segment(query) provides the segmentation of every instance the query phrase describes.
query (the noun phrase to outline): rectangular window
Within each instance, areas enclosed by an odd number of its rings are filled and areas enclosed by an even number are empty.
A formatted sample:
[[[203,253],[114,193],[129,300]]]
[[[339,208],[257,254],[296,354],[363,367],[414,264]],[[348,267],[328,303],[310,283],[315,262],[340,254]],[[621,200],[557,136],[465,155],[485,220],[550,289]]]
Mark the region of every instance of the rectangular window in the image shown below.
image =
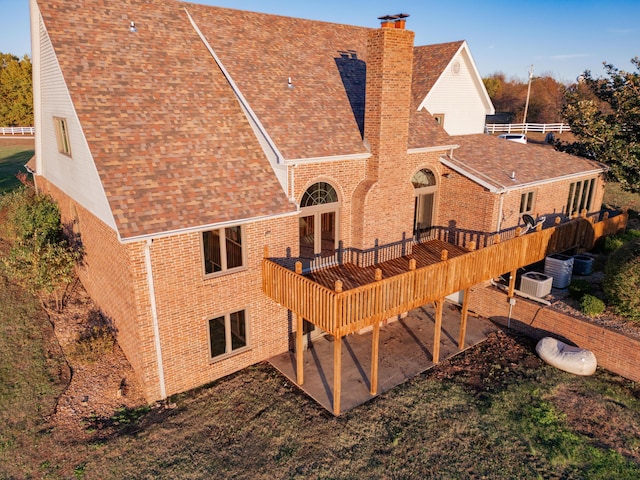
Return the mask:
[[[214,274],[220,272],[225,272],[243,267],[244,263],[244,253],[242,240],[243,232],[241,226],[234,226],[203,232],[203,246],[205,275]]]
[[[236,312],[226,314],[208,320],[210,349],[210,353],[211,359],[217,359],[222,356],[225,356],[243,349],[248,346],[248,341],[246,315],[244,309]]]
[[[59,152],[69,156],[71,156],[71,150],[69,138],[68,128],[66,119],[58,117],[54,117],[54,124],[58,149]]]
[[[522,216],[522,214],[531,214],[533,210],[534,206],[534,192],[533,191],[529,192],[521,194],[521,199],[519,212]]]
[[[589,211],[591,210],[596,178],[592,178],[582,181],[575,182],[570,184],[565,212],[568,217],[576,214],[580,215],[583,210]]]

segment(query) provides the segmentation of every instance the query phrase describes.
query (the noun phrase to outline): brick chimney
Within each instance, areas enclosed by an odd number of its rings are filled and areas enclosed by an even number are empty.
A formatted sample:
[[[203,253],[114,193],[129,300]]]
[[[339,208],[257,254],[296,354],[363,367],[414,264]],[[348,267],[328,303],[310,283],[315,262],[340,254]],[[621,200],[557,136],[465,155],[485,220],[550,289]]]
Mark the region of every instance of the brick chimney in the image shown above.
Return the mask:
[[[409,15],[381,16],[382,28],[369,30],[367,42],[366,86],[364,139],[368,143],[371,155],[367,161],[366,180],[361,183],[353,198],[353,211],[362,212],[352,219],[352,240],[354,245],[363,248],[371,248],[375,242],[382,245],[397,241],[412,234],[414,208],[413,189],[410,178],[415,167],[411,164],[412,160],[407,153],[411,98],[414,33],[405,29],[405,18]]]
[[[380,17],[382,28],[369,30],[367,48],[365,121],[364,136],[371,150],[372,157],[368,170],[368,179],[375,181],[379,179],[380,169],[384,169],[383,164],[393,163],[393,157],[406,156],[411,96],[414,32],[405,29],[406,14]]]

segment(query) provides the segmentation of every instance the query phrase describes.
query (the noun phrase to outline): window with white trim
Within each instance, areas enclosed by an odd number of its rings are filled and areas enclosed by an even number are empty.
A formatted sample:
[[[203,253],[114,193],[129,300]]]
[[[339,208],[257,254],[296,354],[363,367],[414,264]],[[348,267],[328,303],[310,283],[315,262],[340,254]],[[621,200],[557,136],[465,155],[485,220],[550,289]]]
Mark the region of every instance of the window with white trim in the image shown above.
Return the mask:
[[[521,193],[521,197],[519,213],[522,215],[525,214],[532,214],[534,206],[534,191],[529,192]]]
[[[245,310],[240,310],[215,317],[208,320],[208,328],[210,352],[210,356],[211,360],[216,360],[245,349],[249,347],[248,331],[247,324],[247,316]]]
[[[205,275],[227,272],[242,268],[244,264],[243,230],[241,226],[234,226],[203,232],[202,238],[204,265]]]
[[[71,156],[71,149],[70,145],[68,128],[67,119],[59,117],[53,117],[54,125],[58,150],[59,152],[69,156]]]
[[[571,216],[575,213],[580,214],[583,210],[590,211],[595,188],[595,178],[592,178],[576,182],[570,183],[566,208],[565,209],[566,216]]]

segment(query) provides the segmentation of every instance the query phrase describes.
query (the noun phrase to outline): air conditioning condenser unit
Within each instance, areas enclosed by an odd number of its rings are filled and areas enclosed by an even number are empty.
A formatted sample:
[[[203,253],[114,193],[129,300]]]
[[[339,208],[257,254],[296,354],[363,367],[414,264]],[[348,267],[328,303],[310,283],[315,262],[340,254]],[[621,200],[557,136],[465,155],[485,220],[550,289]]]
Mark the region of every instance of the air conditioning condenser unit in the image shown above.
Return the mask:
[[[551,293],[553,277],[539,272],[528,272],[523,274],[520,281],[520,291],[538,298],[541,298]]]

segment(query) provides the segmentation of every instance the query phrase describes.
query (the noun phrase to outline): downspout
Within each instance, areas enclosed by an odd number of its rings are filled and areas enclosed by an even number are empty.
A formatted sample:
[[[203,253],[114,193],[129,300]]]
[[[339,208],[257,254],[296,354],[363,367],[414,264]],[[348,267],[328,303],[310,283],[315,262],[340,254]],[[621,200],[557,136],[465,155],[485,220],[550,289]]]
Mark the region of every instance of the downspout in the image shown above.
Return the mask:
[[[154,283],[151,258],[150,248],[152,244],[152,240],[148,239],[145,244],[144,250],[145,258],[145,265],[147,273],[147,279],[149,290],[149,297],[151,309],[154,338],[154,344],[156,352],[156,358],[158,366],[158,371],[160,395],[162,400],[166,399],[166,391],[163,366],[163,362],[160,338]]]

